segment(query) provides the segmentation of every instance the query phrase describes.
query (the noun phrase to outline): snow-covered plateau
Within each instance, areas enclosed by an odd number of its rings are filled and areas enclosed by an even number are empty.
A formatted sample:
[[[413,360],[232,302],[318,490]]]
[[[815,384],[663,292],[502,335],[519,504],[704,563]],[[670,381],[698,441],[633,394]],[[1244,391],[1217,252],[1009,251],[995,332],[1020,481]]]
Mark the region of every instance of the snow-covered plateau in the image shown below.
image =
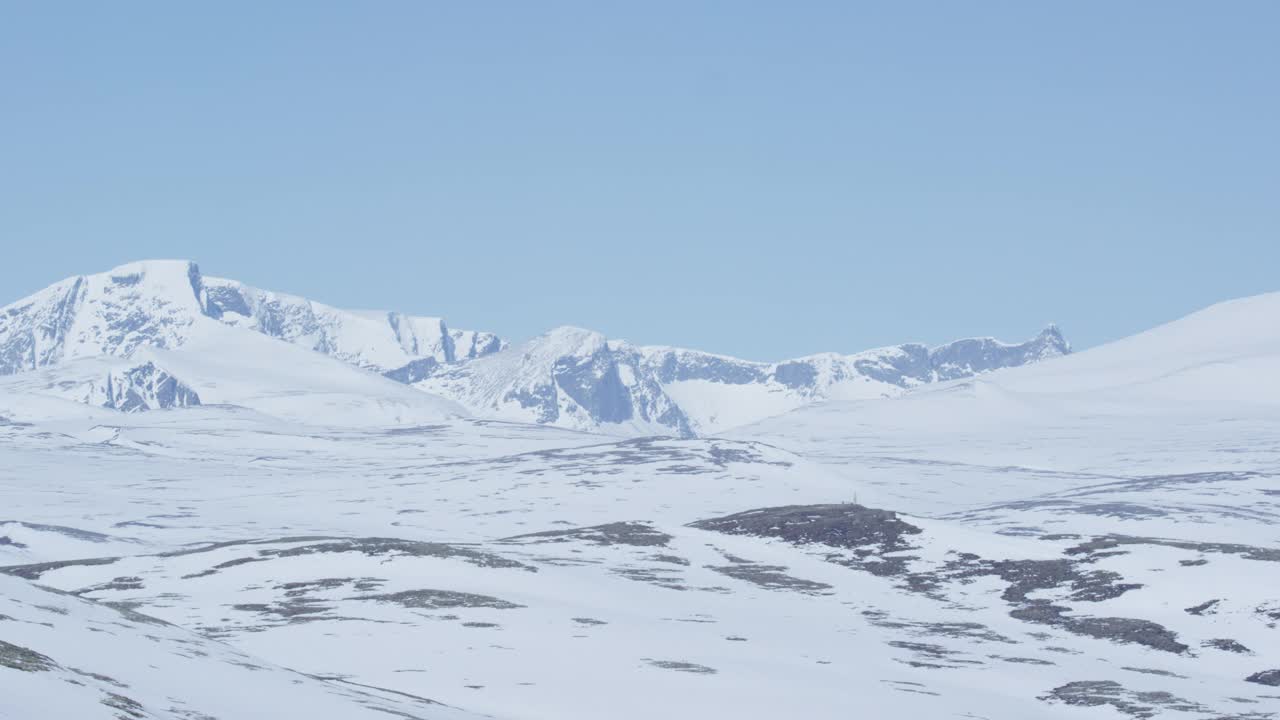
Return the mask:
[[[63,281],[0,310],[0,718],[7,720],[369,718],[555,720],[685,718],[1184,718],[1188,720],[1280,718],[1280,294],[1229,301],[1122,341],[1074,353],[1055,327],[1020,345],[980,339],[759,363],[690,350],[635,345],[567,327],[519,344],[405,313],[349,311],[204,275],[189,261],[148,261]]]

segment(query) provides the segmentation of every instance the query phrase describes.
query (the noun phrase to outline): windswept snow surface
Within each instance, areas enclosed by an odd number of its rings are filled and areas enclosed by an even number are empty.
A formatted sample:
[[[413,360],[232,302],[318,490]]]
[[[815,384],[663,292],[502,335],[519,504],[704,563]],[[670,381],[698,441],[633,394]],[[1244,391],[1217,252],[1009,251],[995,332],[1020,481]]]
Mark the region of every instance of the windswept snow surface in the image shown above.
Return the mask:
[[[0,717],[19,719],[73,718],[80,719],[160,718],[182,720],[206,718],[272,718],[301,717],[331,720],[378,719],[390,716],[462,720],[479,717],[420,698],[334,679],[317,678],[272,665],[235,648],[132,610],[128,604],[113,604],[81,599],[17,577],[0,577],[0,608],[5,624],[0,646],[0,675],[4,680]]]
[[[1111,346],[976,375],[953,355],[929,368],[955,368],[887,398],[853,389],[794,407],[753,400],[757,422],[708,437],[615,437],[589,422],[541,423],[534,414],[552,406],[563,418],[612,417],[635,433],[664,431],[663,408],[677,407],[704,434],[738,395],[699,405],[687,368],[714,365],[723,379],[741,368],[702,357],[652,361],[680,351],[637,348],[567,328],[525,347],[452,364],[443,376],[499,407],[484,418],[331,353],[201,316],[217,327],[167,327],[181,342],[140,344],[127,353],[65,354],[0,380],[0,718],[500,718],[537,720],[691,718],[1239,718],[1280,718],[1280,417],[1280,295],[1223,304]],[[139,412],[105,402],[103,382],[149,365],[128,387],[151,407]],[[538,398],[546,383],[527,381],[529,366],[552,373],[555,404],[500,402],[513,389]],[[200,403],[161,403],[160,372],[198,393]],[[627,420],[619,409],[649,377],[660,389]],[[781,378],[810,377],[807,370],[782,370]]]

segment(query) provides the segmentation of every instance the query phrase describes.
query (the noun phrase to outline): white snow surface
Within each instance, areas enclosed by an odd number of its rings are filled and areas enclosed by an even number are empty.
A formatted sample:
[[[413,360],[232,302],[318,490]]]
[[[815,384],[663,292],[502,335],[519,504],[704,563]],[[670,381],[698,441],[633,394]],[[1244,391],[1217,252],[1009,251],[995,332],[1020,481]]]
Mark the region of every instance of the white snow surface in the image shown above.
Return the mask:
[[[1041,363],[967,376],[995,346],[984,342],[939,354],[928,380],[886,392],[862,388],[918,350],[822,357],[762,382],[738,361],[700,354],[665,365],[676,350],[634,347],[584,330],[560,329],[525,345],[453,365],[424,384],[482,414],[359,367],[374,355],[340,356],[161,302],[141,340],[73,324],[47,337],[85,338],[59,351],[0,380],[0,718],[486,718],[530,719],[770,718],[1274,718],[1280,713],[1280,505],[1279,294],[1222,304],[1118,343]],[[136,386],[148,403],[172,397],[157,372],[182,380],[201,401],[135,413],[103,406],[100,383],[150,363]],[[859,370],[836,391],[792,405],[787,382],[836,377],[841,366]],[[674,408],[709,437],[620,438],[598,430],[666,431]],[[104,309],[151,279],[101,294]],[[714,367],[720,381],[675,376]]]

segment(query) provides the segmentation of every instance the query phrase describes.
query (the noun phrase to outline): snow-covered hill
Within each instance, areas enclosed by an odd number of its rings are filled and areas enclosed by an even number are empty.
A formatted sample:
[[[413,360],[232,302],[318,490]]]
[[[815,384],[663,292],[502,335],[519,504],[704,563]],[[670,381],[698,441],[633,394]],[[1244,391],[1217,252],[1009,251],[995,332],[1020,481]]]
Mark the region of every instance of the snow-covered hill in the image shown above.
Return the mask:
[[[990,338],[961,340],[932,349],[915,343],[846,355],[827,353],[776,363],[761,363],[686,349],[637,346],[579,328],[561,327],[510,350],[465,364],[441,368],[414,383],[416,387],[454,399],[479,415],[620,434],[672,434],[685,437],[712,434],[823,400],[894,397],[923,385],[1037,362],[1069,354],[1071,349],[1056,327],[1051,326],[1027,342],[1011,345]]]
[[[1201,428],[1215,418],[1244,433],[1256,423],[1269,423],[1280,411],[1280,292],[1223,302],[1145,332],[1048,363],[1012,368],[988,375],[931,385],[893,403],[838,401],[803,408],[732,430],[731,437],[764,439],[842,464],[851,456],[897,456],[907,447],[916,458],[924,458],[937,446],[948,459],[986,465],[994,458],[1034,468],[1055,462],[1049,445],[1015,440],[1038,433],[1058,434],[1077,456],[1090,455],[1110,445],[1097,445],[1097,434],[1126,435],[1142,424]],[[1230,439],[1223,438],[1221,448],[1209,457],[1194,443],[1190,456],[1170,465],[1153,465],[1151,458],[1130,455],[1127,463],[1156,473],[1213,470],[1235,466]],[[1171,452],[1177,453],[1178,434],[1169,434]]]
[[[1219,303],[1172,322],[1049,365],[1017,370],[988,379],[1009,391],[1046,393],[1123,392],[1161,395],[1171,401],[1280,404],[1280,293],[1269,293]]]

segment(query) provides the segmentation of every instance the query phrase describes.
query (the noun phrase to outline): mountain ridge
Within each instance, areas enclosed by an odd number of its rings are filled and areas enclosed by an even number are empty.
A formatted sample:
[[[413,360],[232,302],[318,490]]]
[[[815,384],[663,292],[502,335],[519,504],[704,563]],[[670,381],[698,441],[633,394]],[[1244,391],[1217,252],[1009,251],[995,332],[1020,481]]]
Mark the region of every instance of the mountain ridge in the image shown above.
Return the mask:
[[[170,366],[192,366],[182,360],[196,346],[215,355],[240,346],[233,331],[245,331],[314,352],[440,398],[478,416],[618,435],[706,436],[826,399],[893,397],[923,385],[1041,361],[1071,353],[1070,346],[1054,324],[1024,343],[1005,343],[993,338],[968,338],[933,347],[913,342],[850,354],[821,353],[770,363],[663,345],[637,345],[582,328],[562,325],[512,348],[494,333],[449,328],[443,318],[393,312],[344,310],[298,296],[256,288],[234,280],[204,275],[196,263],[184,260],[152,260],[125,264],[102,273],[69,277],[0,309],[0,376],[58,367],[76,360],[101,356],[131,359],[140,348],[170,353],[160,358],[150,354],[124,370],[77,379],[77,399],[110,408],[136,411],[183,406],[227,395],[219,389],[216,375],[202,374],[203,385]],[[297,362],[264,350],[260,342],[247,345],[255,363]],[[278,404],[279,388],[267,388],[230,397],[272,397],[272,408]],[[352,378],[335,383],[378,393],[378,385]],[[288,375],[262,366],[262,383],[278,383]],[[67,382],[48,381],[46,388],[66,397]],[[234,366],[237,383],[254,368]],[[302,383],[314,393],[323,382]]]
[[[591,429],[607,423],[629,433],[672,433],[685,437],[713,433],[828,398],[895,396],[924,384],[956,379],[1069,354],[1070,346],[1053,324],[1030,340],[1012,345],[990,338],[967,338],[931,348],[915,342],[849,354],[823,353],[772,363],[750,361],[688,349],[659,346],[637,346],[623,340],[610,340],[598,332],[562,325],[504,353],[437,370],[412,383],[415,387],[454,399],[477,414],[494,414],[505,419]],[[741,391],[732,397],[720,397],[735,388]]]

